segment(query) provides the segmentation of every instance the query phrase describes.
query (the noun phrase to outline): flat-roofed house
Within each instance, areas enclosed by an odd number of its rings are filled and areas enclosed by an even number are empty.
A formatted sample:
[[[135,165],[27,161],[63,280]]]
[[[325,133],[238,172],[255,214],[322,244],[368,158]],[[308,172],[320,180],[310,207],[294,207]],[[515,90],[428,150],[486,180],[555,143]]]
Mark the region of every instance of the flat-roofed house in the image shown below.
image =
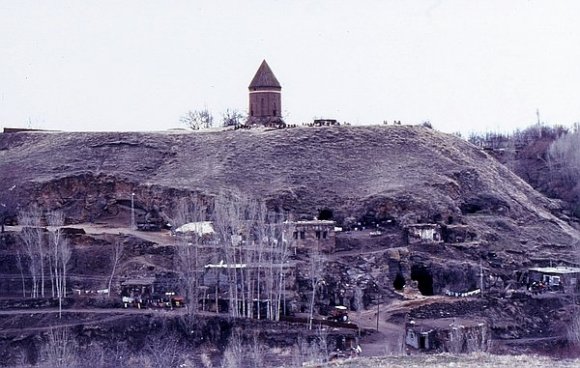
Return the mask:
[[[528,269],[528,284],[531,285],[534,283],[542,283],[551,290],[560,291],[567,293],[572,293],[580,291],[579,283],[580,279],[580,267],[558,266],[555,267],[536,267]]]

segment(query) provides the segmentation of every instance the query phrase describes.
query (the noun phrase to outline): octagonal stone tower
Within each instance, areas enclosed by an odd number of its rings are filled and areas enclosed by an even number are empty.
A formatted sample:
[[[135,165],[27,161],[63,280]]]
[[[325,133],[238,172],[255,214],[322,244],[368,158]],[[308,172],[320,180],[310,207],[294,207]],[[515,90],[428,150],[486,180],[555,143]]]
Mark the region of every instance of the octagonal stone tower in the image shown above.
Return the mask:
[[[249,110],[248,119],[246,124],[253,125],[258,125],[270,127],[281,127],[285,125],[281,113],[281,85],[264,59],[249,86]]]

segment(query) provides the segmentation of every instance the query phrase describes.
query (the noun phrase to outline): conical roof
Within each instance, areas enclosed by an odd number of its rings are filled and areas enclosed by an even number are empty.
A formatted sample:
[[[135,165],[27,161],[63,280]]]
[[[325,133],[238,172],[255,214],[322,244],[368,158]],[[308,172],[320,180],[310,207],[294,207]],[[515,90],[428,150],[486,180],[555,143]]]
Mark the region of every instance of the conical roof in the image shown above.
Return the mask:
[[[265,60],[264,59],[252,80],[249,86],[250,89],[254,88],[265,87],[281,88],[281,86],[274,74]]]

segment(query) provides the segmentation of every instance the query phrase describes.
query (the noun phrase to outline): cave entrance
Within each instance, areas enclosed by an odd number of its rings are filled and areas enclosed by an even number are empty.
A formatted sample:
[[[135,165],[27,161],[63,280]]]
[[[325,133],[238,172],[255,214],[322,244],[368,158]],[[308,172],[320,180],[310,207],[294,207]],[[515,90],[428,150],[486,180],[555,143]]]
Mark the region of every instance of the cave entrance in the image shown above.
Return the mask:
[[[433,279],[430,273],[425,266],[421,265],[413,265],[411,271],[411,279],[417,281],[418,285],[418,288],[422,295],[429,296],[433,296]]]
[[[398,273],[395,278],[393,284],[393,285],[396,290],[403,290],[404,287],[406,283],[404,276],[400,273]]]

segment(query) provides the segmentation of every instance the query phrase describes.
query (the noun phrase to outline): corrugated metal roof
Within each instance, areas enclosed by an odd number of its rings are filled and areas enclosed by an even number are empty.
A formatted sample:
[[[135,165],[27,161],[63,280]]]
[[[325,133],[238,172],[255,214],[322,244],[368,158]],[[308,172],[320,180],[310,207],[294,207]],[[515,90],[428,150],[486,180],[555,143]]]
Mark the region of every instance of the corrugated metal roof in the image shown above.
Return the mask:
[[[299,220],[301,221],[285,222],[291,225],[299,226],[302,225],[322,225],[333,226],[335,225],[335,221],[331,220]]]
[[[222,261],[224,260],[221,260],[220,263],[216,264],[209,264],[205,265],[205,268],[231,268],[231,269],[235,268],[236,269],[245,268],[248,266],[245,264],[227,264]]]
[[[529,271],[534,271],[544,273],[564,274],[575,273],[580,273],[580,268],[576,267],[557,266],[555,267],[538,267],[530,268]]]
[[[136,286],[146,286],[151,285],[155,282],[155,277],[141,277],[139,278],[127,279],[121,282],[122,287],[123,286],[127,286],[131,285]]]

